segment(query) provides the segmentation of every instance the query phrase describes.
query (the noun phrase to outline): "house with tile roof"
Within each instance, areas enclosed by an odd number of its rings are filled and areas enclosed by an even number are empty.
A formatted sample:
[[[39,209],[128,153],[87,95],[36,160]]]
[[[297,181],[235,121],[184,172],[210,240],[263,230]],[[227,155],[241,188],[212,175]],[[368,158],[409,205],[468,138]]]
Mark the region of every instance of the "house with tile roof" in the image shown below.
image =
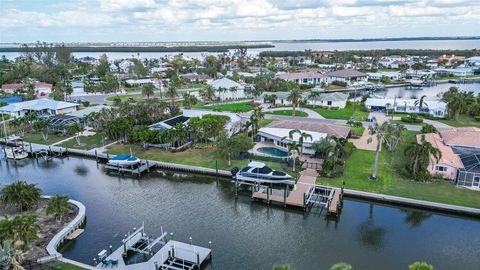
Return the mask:
[[[292,72],[279,74],[275,77],[286,81],[293,82],[294,82],[298,84],[314,84],[314,85],[328,82],[328,76],[324,74],[318,72],[312,71],[304,71],[300,72]]]
[[[425,140],[431,143],[431,145],[440,151],[441,157],[438,161],[430,156],[430,163],[427,168],[432,175],[440,175],[446,179],[452,180],[457,186],[480,190],[480,128],[472,127],[466,127],[443,130],[439,134],[431,133],[416,136],[419,143],[421,136],[425,136]]]
[[[328,82],[330,83],[334,81],[340,81],[345,82],[350,85],[351,84],[357,82],[367,82],[368,78],[368,74],[352,69],[344,69],[342,70],[338,70],[326,73],[325,75],[328,76]]]
[[[346,106],[349,95],[344,93],[336,92],[332,92],[334,93],[323,93],[321,94],[317,97],[311,97],[307,98],[307,103],[313,105],[324,106],[328,107],[345,108]]]

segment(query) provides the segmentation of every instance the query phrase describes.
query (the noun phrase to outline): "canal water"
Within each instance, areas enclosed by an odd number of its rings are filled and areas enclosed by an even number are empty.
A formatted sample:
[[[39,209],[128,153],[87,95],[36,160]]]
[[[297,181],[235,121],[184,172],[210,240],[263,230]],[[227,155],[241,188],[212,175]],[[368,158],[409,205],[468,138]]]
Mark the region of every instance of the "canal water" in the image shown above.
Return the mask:
[[[427,96],[427,99],[437,99],[441,98],[441,94],[447,91],[451,87],[456,87],[462,91],[473,92],[475,96],[480,95],[480,83],[455,84],[449,83],[440,83],[436,85],[431,87],[424,87],[421,89],[414,90],[404,87],[400,87],[386,88],[385,90],[373,92],[377,96],[388,98],[394,98],[395,96],[398,98],[404,98],[408,99],[411,98],[416,99],[422,97],[423,95]]]
[[[64,257],[90,263],[97,253],[111,245],[118,247],[123,236],[126,232],[145,223],[147,234],[159,237],[161,229],[174,233],[175,239],[187,242],[190,235],[196,245],[207,246],[208,240],[213,242],[213,259],[206,269],[270,269],[274,263],[288,263],[295,269],[326,269],[335,262],[344,261],[351,263],[355,269],[406,269],[407,265],[415,261],[426,261],[435,265],[437,269],[480,269],[480,220],[431,212],[348,199],[338,220],[327,219],[324,213],[313,212],[306,214],[300,211],[251,201],[247,192],[235,200],[233,186],[229,181],[214,178],[165,172],[156,172],[139,179],[106,175],[102,165],[97,165],[94,160],[71,157],[47,162],[40,160],[25,160],[16,164],[2,160],[0,164],[0,184],[7,184],[19,179],[38,184],[45,194],[65,194],[84,203],[87,210],[87,230],[78,238],[63,249]]]

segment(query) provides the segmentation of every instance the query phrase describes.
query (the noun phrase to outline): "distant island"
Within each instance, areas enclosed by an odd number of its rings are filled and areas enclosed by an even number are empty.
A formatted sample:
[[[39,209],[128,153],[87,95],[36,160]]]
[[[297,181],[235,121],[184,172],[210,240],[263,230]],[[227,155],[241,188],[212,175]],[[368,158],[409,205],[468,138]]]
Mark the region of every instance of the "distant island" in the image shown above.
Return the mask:
[[[304,43],[311,42],[315,43],[316,42],[320,43],[325,42],[325,43],[332,42],[332,43],[337,42],[360,42],[393,41],[411,41],[434,40],[479,40],[480,36],[460,36],[456,37],[411,37],[389,38],[373,38],[351,39],[312,39],[278,40],[266,40],[267,42],[284,43]]]

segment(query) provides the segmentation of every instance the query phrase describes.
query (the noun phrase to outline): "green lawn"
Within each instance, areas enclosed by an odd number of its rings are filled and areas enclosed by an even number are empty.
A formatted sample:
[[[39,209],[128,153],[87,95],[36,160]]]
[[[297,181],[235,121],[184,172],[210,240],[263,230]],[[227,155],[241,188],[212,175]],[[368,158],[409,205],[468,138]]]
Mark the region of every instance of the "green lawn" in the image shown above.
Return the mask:
[[[473,117],[466,115],[460,115],[458,119],[459,120],[441,119],[434,119],[440,122],[444,123],[453,127],[464,127],[471,126],[480,127],[480,121],[476,121]]]
[[[200,106],[200,108],[213,110],[218,111],[240,112],[247,112],[253,110],[252,102],[241,102],[243,103],[239,103],[223,104],[219,105],[205,106],[207,105]]]
[[[411,123],[405,122],[401,120],[390,120],[391,123],[406,125],[417,125],[421,126],[425,124],[423,122],[421,123]]]
[[[260,126],[260,128],[268,126],[269,124],[273,122],[273,120],[271,119],[262,119],[259,126]]]
[[[277,115],[288,116],[292,116],[292,110],[276,110],[274,111],[266,112],[266,114]],[[298,117],[307,117],[308,115],[308,114],[302,111],[295,110],[295,116]]]
[[[339,119],[348,120],[352,118],[357,121],[365,121],[368,116],[368,112],[364,111],[361,110],[361,105],[357,103],[354,103],[348,102],[346,107],[342,109],[337,109],[337,110],[325,108],[315,107],[317,108],[311,108],[314,110],[324,117],[328,119]]]
[[[365,127],[361,126],[362,127],[351,127],[351,131],[352,135],[362,136],[363,132],[364,134]]]
[[[216,169],[216,160],[218,163],[218,169],[225,170],[229,170],[234,167],[243,167],[248,164],[249,160],[232,160],[231,166],[228,166],[228,162],[225,158],[221,157],[216,147],[208,147],[200,149],[189,149],[182,152],[172,153],[158,149],[150,149],[146,151],[142,151],[141,146],[135,145],[122,145],[116,144],[109,147],[108,153],[117,155],[122,154],[129,153],[131,148],[134,155],[142,159],[146,159],[167,162],[181,164],[211,168]],[[272,162],[263,162],[273,169],[283,171],[295,177],[297,174],[283,168],[280,163]]]
[[[127,94],[125,95],[120,95],[110,96],[106,98],[107,101],[111,101],[113,102],[117,97],[120,98],[121,101],[124,102],[128,100],[128,98],[132,98],[137,101],[138,101],[144,98],[144,96],[140,94]]]
[[[443,180],[437,180],[431,183],[420,183],[403,177],[395,172],[392,164],[397,163],[391,160],[389,153],[384,150],[381,152],[377,175],[378,179],[375,182],[368,179],[372,172],[375,154],[373,151],[360,150],[356,149],[347,161],[345,170],[343,176],[335,179],[320,178],[316,181],[321,184],[340,187],[345,180],[345,188],[351,189],[417,199],[457,205],[478,208],[480,207],[480,197],[478,192],[470,190],[457,188],[451,184]],[[401,154],[397,154],[398,159]]]
[[[53,269],[58,270],[83,270],[86,269],[75,265],[74,265],[62,262],[57,262],[51,266]]]
[[[480,77],[480,75],[472,75],[462,76],[455,75],[451,76],[447,76],[443,77],[444,76],[433,77],[433,80],[448,80],[452,79],[469,78],[476,78]]]
[[[81,146],[77,145],[75,138],[70,139],[70,140],[63,143],[59,146],[70,148],[86,150],[90,150],[90,149],[99,147],[103,146],[102,142],[104,137],[102,133],[97,133],[97,134],[90,136],[80,136],[80,140]],[[110,143],[107,140],[106,144]]]
[[[45,142],[43,139],[41,133],[25,133],[25,135],[23,139],[25,142],[29,142],[33,143],[49,145],[65,139],[69,137],[63,136],[50,134],[49,133],[48,138]]]

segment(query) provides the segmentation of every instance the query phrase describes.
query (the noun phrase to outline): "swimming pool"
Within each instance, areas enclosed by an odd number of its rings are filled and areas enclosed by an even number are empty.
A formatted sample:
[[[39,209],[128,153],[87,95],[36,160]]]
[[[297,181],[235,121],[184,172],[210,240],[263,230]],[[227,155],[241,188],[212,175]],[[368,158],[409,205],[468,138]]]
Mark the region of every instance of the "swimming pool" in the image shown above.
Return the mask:
[[[276,157],[287,157],[289,156],[288,153],[282,150],[272,147],[262,147],[257,149],[257,151],[261,153]]]

